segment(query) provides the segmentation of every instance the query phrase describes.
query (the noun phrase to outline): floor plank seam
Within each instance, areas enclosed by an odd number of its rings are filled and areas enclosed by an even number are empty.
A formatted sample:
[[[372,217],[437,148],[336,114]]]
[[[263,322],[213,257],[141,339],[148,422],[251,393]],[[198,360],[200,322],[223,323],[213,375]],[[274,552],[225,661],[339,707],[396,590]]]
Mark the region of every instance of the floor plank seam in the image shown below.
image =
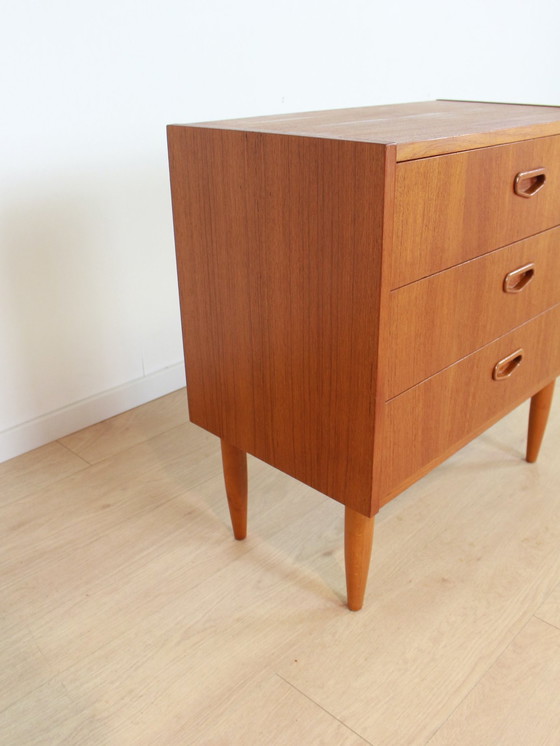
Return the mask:
[[[164,435],[172,432],[177,429],[185,426],[188,422],[186,419],[185,421],[156,433],[153,434],[146,438],[140,440],[99,459],[88,463],[92,466],[98,466],[118,456],[121,456],[129,451],[142,445],[146,445],[151,441]],[[73,453],[83,459],[84,457],[72,450]],[[185,458],[188,458],[189,454],[185,452]]]
[[[301,690],[280,674],[278,672],[274,672],[275,675],[300,694],[313,704],[318,707],[324,712],[343,726],[347,730],[363,740],[364,744],[368,744],[370,746],[374,746],[374,744],[352,728],[339,718]]]
[[[150,556],[158,546],[164,546],[168,538],[168,534],[165,537],[161,538],[157,544],[152,543],[147,547],[132,557],[124,564],[116,567],[112,570],[108,572],[100,579],[96,583],[100,585],[105,584],[107,579],[116,577],[122,572],[139,563],[145,558]],[[114,521],[110,527],[105,527],[103,533],[96,534],[81,544],[84,548],[92,546],[102,538],[110,535],[114,532],[119,530],[130,521],[130,517],[124,517],[119,520]],[[145,510],[142,516],[147,516],[160,508],[180,498],[184,493],[179,494]],[[22,577],[21,575],[13,580],[0,586],[4,590],[9,589],[21,583]],[[61,545],[56,545],[44,551],[44,556],[59,552]],[[185,528],[181,527],[173,531],[173,535],[184,532]],[[205,582],[201,581],[188,588],[193,589]],[[88,520],[87,516],[75,522],[79,525],[80,521]],[[218,568],[213,574],[219,573],[222,568]]]
[[[91,465],[90,463],[77,454],[76,454],[58,441],[55,440],[45,445],[51,445],[55,443],[62,445],[64,449],[83,461],[83,467],[66,474],[40,485],[31,487],[29,492],[24,492],[16,497],[7,499],[0,504],[0,507],[4,507],[32,497],[39,492],[45,489],[47,489],[68,478],[86,471]]]
[[[56,681],[60,684],[63,684],[61,677],[67,674],[73,670],[78,670],[86,661],[93,660],[103,650],[115,644],[118,640],[126,638],[130,633],[131,629],[141,626],[143,620],[139,620],[138,622],[123,630],[113,637],[107,638],[97,647],[78,661],[75,661],[69,665],[60,667],[54,665],[53,661],[46,656],[35,636],[29,629],[29,631],[40,653],[48,662],[52,667],[54,672],[48,681]],[[189,592],[204,585],[213,577],[223,571],[223,568],[218,568],[210,575],[193,585],[188,587]],[[159,611],[163,611],[167,607],[174,604],[177,599],[171,598],[159,605]],[[147,656],[146,660],[156,657],[160,653],[156,650]],[[112,575],[117,574],[118,570],[111,574]],[[43,687],[44,682],[37,688]],[[70,701],[73,701],[69,693]],[[0,710],[0,714],[4,711]],[[8,707],[12,706],[13,702]]]
[[[67,451],[78,458],[83,461],[86,466],[92,466],[93,463],[84,458],[85,457],[78,453],[61,441],[64,439],[59,439],[51,442],[56,443],[62,447]]]
[[[493,667],[501,656],[506,652],[513,642],[529,624],[532,617],[531,615],[520,628],[516,629],[514,633],[507,643],[496,653],[492,660],[465,694],[456,705],[448,714],[431,734],[425,744],[425,746],[429,746],[430,743],[441,729],[462,705],[465,700],[469,697],[471,693],[480,683]]]
[[[540,621],[556,630],[560,631],[560,626],[551,622],[546,619],[544,619],[537,614],[534,614],[534,618],[538,619]]]

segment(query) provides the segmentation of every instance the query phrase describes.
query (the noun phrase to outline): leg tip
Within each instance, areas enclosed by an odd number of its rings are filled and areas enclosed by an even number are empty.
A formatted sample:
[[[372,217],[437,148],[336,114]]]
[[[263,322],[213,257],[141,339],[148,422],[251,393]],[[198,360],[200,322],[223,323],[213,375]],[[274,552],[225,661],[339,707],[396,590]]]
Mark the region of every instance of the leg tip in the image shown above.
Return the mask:
[[[356,612],[361,610],[363,606],[363,602],[358,604],[359,603],[352,603],[348,602],[347,605],[348,610],[353,611],[351,612]]]

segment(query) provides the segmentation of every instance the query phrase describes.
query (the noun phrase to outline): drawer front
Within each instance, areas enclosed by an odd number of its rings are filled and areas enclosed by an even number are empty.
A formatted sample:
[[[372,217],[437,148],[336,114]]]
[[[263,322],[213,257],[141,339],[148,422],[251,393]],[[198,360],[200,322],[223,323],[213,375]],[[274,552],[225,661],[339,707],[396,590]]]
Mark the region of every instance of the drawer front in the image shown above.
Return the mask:
[[[396,167],[394,246],[391,255],[391,286],[395,288],[549,228],[560,224],[560,135],[528,141],[400,163]],[[544,174],[519,179],[516,188],[516,178],[522,174],[544,168]]]
[[[525,322],[560,301],[560,227],[550,230],[392,291],[389,309],[390,349],[386,357],[386,399],[393,397]]]
[[[560,304],[468,357],[386,403],[380,477],[380,487],[383,503],[401,486],[405,486],[480,432],[487,426],[537,391],[560,372]],[[501,372],[504,376],[511,369],[511,375],[500,380],[493,380],[494,366],[520,350],[521,362],[515,368],[517,358],[502,364]]]

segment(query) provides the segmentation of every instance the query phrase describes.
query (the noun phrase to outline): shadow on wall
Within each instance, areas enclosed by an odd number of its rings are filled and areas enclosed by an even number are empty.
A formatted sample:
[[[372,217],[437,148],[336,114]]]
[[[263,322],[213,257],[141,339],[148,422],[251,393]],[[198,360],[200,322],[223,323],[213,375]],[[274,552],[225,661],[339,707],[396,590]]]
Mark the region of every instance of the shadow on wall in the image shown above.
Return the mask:
[[[3,199],[0,253],[0,428],[1,432],[176,363],[182,358],[167,166],[165,162],[143,170],[123,166],[121,170],[92,169],[16,185]]]

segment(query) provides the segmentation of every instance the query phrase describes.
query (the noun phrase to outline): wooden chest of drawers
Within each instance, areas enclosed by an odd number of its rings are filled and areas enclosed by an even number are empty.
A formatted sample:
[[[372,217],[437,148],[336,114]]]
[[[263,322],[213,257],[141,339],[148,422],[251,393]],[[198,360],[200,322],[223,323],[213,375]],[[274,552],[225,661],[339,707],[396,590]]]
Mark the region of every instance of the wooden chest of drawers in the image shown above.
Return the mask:
[[[382,505],[527,398],[532,397],[527,460],[536,460],[560,364],[560,135],[560,108],[437,101],[176,126],[168,128],[173,206],[189,402],[190,419],[221,438],[227,494],[236,538],[245,537],[247,494],[246,452],[258,457],[346,505],[345,541],[349,608],[361,608],[366,583],[375,515]]]

